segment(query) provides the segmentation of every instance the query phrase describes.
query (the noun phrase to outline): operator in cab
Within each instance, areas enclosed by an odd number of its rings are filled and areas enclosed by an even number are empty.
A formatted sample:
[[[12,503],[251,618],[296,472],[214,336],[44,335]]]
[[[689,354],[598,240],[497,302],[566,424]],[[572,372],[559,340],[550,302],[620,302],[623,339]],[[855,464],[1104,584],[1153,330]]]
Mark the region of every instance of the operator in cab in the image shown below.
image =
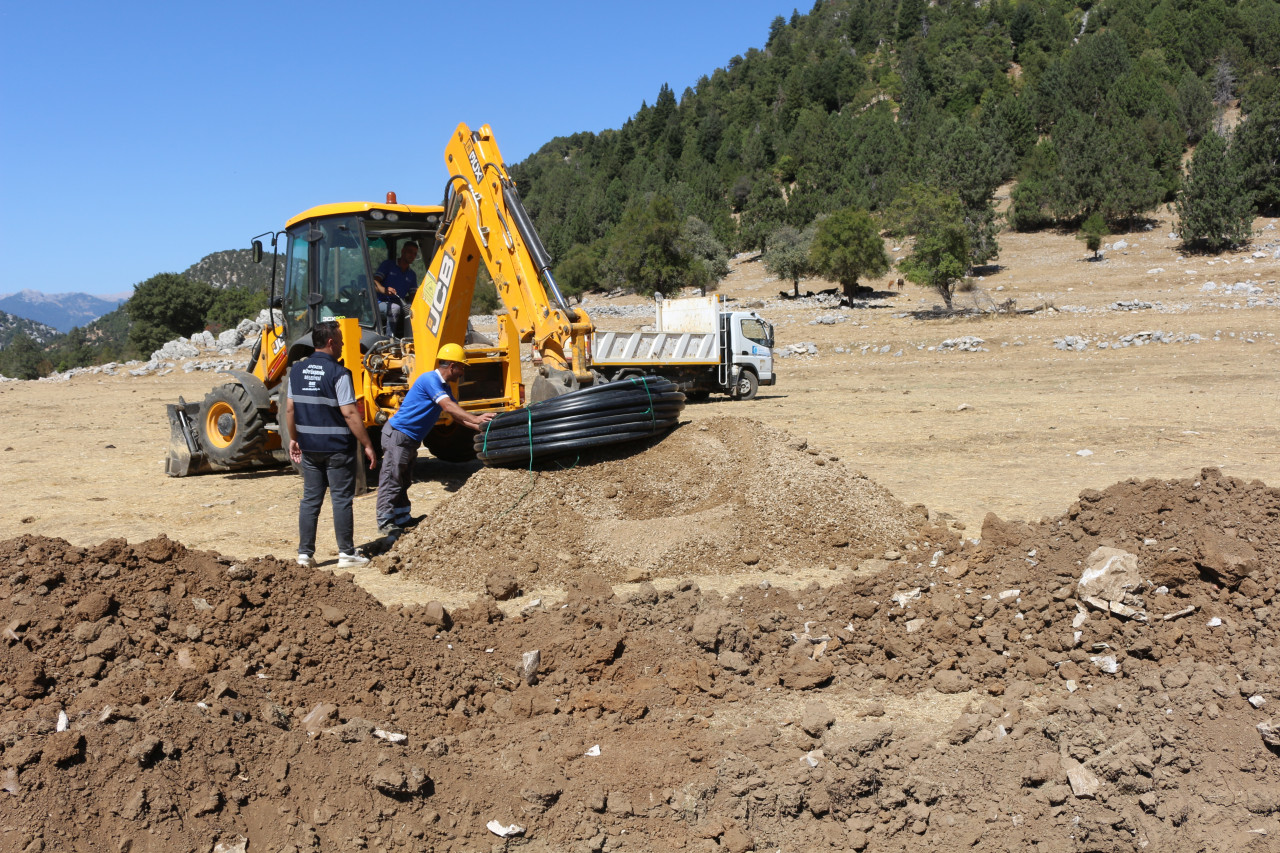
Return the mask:
[[[441,347],[438,353],[436,369],[422,374],[414,383],[395,414],[384,425],[382,433],[383,459],[377,491],[376,514],[379,533],[384,536],[398,536],[403,528],[414,523],[407,490],[412,481],[412,468],[417,458],[419,447],[442,413],[447,413],[458,423],[477,431],[495,417],[493,413],[476,415],[463,410],[453,395],[450,384],[462,381],[467,365],[465,352],[460,344],[450,343]]]
[[[419,246],[417,242],[409,241],[403,244],[399,258],[395,259],[388,258],[381,264],[373,276],[378,298],[379,309],[389,321],[392,334],[400,338],[403,334],[403,320],[405,306],[411,303],[418,286],[416,273],[410,268],[419,255]]]

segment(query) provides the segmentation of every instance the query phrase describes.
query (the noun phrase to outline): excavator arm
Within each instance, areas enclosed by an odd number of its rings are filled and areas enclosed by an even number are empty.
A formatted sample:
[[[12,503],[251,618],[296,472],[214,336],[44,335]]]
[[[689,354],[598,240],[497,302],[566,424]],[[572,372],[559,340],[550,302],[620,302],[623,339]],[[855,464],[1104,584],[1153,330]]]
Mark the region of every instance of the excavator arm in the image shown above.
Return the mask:
[[[485,264],[520,343],[531,343],[541,374],[529,393],[532,402],[592,384],[589,349],[593,324],[582,308],[570,308],[553,278],[550,259],[537,234],[487,124],[474,131],[460,123],[444,152],[450,175],[446,186],[445,217],[437,233],[437,247],[412,306],[412,325],[415,354],[415,374],[434,368],[436,353],[443,343],[464,341],[479,263]]]

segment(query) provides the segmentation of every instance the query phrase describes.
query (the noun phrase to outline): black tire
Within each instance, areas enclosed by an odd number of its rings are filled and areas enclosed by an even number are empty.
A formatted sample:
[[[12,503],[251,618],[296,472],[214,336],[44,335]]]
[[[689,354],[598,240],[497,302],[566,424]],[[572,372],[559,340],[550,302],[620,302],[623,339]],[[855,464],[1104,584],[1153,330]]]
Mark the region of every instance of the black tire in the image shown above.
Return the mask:
[[[201,409],[201,444],[210,459],[225,467],[242,467],[262,458],[267,438],[266,422],[262,412],[257,408],[247,390],[238,383],[229,383],[216,388],[207,395]]]
[[[453,463],[464,463],[474,461],[477,455],[474,445],[475,431],[455,423],[445,426],[440,426],[433,429],[426,437],[424,443],[430,454],[443,461]]]
[[[286,418],[287,388],[282,385],[276,400],[278,428],[278,433],[281,445],[281,449],[273,452],[277,462],[291,467],[296,474],[301,474],[301,468],[290,459],[288,451],[291,438],[288,429]],[[285,382],[289,381],[286,376]]]
[[[759,384],[758,378],[754,372],[747,370],[741,370],[737,383],[734,390],[736,399],[743,400],[749,400],[754,398],[758,392]]]

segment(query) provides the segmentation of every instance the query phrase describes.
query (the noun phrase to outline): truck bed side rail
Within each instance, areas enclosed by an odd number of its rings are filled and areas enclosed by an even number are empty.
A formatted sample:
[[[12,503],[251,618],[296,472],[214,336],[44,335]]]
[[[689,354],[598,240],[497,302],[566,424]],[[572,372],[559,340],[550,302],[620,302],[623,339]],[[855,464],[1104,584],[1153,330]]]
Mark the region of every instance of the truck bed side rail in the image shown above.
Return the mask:
[[[598,332],[593,335],[592,344],[593,363],[602,366],[624,364],[699,364],[714,365],[720,361],[716,332],[696,333],[637,332],[630,333],[612,332]]]

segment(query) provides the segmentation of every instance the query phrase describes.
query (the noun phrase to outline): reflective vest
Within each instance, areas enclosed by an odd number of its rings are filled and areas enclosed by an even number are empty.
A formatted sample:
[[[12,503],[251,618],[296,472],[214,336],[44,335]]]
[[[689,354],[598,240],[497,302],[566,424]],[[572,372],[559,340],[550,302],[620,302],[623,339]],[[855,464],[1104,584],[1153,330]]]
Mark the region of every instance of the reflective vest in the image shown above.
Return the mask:
[[[303,452],[318,453],[350,452],[354,450],[355,439],[340,410],[336,386],[342,376],[350,377],[350,372],[332,356],[322,352],[317,352],[310,357],[294,365],[290,372],[290,391],[294,406],[296,433],[294,437]]]

